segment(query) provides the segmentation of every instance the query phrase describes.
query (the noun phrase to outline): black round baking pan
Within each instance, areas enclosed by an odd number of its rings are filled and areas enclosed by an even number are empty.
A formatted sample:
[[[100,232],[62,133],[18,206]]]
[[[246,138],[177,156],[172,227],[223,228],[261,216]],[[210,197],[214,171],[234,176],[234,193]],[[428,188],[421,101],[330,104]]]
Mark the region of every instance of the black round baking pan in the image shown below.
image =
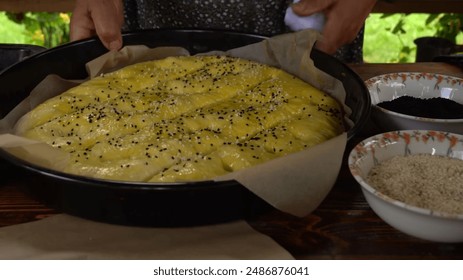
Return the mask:
[[[217,223],[249,217],[272,208],[268,204],[235,181],[214,182],[210,181],[193,183],[163,184],[115,182],[81,177],[46,169],[16,158],[4,150],[0,150],[0,156],[29,173],[34,179],[29,181],[35,183],[28,187],[41,198],[52,206],[66,213],[103,222],[140,226],[187,226]],[[71,43],[47,50],[32,56],[10,67],[0,74],[1,95],[0,112],[3,117],[30,93],[38,83],[49,74],[56,74],[66,79],[82,79],[87,77],[85,66],[87,62],[105,53],[106,50],[96,37]],[[264,39],[262,36],[214,30],[179,30],[164,29],[133,32],[123,34],[124,45],[145,45],[149,47],[168,46],[179,46],[188,49],[192,54],[214,50],[226,50],[258,42]],[[343,84],[347,95],[346,103],[352,110],[351,118],[355,125],[347,131],[349,139],[355,135],[363,126],[369,115],[371,102],[365,84],[351,69],[333,57],[314,49],[311,55],[316,67],[340,80]]]
[[[28,57],[43,51],[47,49],[41,46],[26,44],[18,44],[0,43],[0,72],[14,64],[23,60]]]

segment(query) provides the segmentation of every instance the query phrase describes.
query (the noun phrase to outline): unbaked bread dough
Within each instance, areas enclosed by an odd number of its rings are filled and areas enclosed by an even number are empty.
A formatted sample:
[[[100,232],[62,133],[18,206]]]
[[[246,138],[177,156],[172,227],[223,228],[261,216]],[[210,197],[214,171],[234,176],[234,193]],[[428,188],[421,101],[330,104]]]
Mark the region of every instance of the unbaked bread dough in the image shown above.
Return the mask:
[[[208,180],[218,176],[245,168],[313,146],[338,135],[344,131],[341,106],[336,100],[296,77],[276,68],[243,59],[224,56],[179,56],[135,64],[117,71],[91,79],[41,104],[25,115],[16,125],[16,134],[38,140],[69,153],[71,161],[64,171],[75,174],[111,180],[163,182]]]

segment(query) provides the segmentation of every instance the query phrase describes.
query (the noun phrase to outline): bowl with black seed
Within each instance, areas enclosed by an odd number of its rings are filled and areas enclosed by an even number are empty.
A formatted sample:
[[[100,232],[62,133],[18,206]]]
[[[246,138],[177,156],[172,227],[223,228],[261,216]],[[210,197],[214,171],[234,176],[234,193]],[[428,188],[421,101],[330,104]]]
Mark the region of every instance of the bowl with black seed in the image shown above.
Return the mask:
[[[433,73],[411,72],[397,72],[376,76],[364,81],[367,87],[371,98],[372,106],[371,118],[375,126],[382,132],[397,130],[416,129],[428,129],[433,130],[446,131],[454,133],[463,134],[463,79],[457,77]]]

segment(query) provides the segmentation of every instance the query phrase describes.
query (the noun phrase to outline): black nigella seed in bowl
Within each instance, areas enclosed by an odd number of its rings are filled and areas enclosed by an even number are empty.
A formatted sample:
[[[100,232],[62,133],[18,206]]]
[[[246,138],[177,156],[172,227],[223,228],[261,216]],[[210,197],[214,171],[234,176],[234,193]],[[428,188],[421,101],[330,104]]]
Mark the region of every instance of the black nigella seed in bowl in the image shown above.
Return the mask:
[[[458,119],[463,118],[463,104],[460,104],[452,100],[440,97],[429,98],[425,99],[408,96],[402,96],[390,101],[382,101],[376,105],[385,109],[399,113],[420,117],[440,119]]]

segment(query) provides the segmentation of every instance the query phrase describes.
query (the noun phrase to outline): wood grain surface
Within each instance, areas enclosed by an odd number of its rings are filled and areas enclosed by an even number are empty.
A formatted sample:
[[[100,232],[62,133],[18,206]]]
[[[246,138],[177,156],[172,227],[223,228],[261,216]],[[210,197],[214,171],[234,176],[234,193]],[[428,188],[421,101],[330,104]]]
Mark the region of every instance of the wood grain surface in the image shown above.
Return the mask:
[[[348,152],[361,140],[371,135],[375,131],[363,131],[348,143],[343,165],[338,178],[331,192],[318,208],[311,214],[303,218],[294,217],[275,210],[263,214],[248,221],[251,226],[258,231],[271,237],[298,259],[463,259],[463,244],[449,244],[424,241],[401,233],[383,222],[369,207],[364,198],[359,186],[351,175],[346,163]],[[23,170],[13,167],[3,161],[0,164],[0,227],[18,224],[42,219],[60,212],[46,206],[29,193],[29,188],[34,185],[33,179],[26,176]],[[426,72],[430,71],[458,76],[463,76],[463,71],[456,67],[442,63],[420,63],[416,64],[372,64],[350,65],[363,79],[384,73],[410,71]]]

